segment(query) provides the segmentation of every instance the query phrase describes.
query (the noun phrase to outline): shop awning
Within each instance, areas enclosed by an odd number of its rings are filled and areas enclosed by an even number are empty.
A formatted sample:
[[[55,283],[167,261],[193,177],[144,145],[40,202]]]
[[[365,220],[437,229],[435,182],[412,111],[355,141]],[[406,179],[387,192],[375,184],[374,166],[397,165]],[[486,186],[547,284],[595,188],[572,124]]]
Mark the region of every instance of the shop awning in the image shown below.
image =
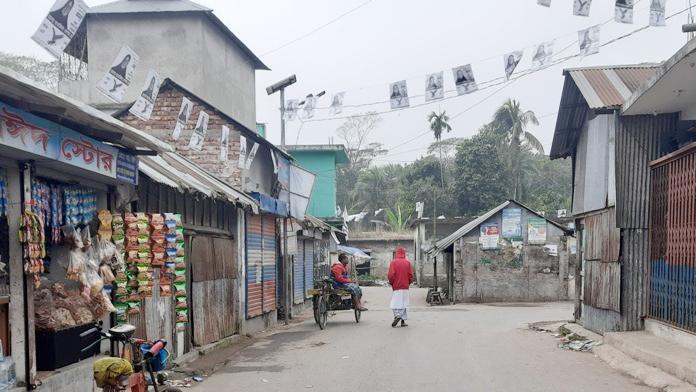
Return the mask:
[[[171,146],[152,136],[128,125],[84,103],[64,95],[50,91],[45,87],[5,67],[0,66],[0,99],[13,106],[62,125],[99,140],[130,149],[132,153],[137,150],[149,150],[159,153],[173,151]]]
[[[357,248],[342,245],[338,245],[337,248],[338,252],[347,254],[358,258],[365,259],[370,259],[372,258],[361,250]]]
[[[159,156],[144,156],[140,158],[140,170],[154,181],[184,191],[196,191],[211,197],[219,198],[251,208],[253,213],[258,213],[258,204],[250,197],[218,179],[199,167],[194,163],[175,153],[164,153]]]

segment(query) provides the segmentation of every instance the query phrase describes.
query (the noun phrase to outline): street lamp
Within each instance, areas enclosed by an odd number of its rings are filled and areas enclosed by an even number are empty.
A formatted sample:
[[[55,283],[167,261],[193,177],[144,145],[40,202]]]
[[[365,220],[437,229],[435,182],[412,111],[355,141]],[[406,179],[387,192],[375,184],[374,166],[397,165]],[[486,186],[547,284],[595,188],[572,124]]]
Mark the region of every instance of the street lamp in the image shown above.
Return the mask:
[[[285,149],[285,120],[284,116],[285,112],[285,96],[284,92],[285,88],[297,82],[296,74],[295,76],[294,74],[266,88],[267,94],[271,95],[280,90],[281,112],[281,147]]]

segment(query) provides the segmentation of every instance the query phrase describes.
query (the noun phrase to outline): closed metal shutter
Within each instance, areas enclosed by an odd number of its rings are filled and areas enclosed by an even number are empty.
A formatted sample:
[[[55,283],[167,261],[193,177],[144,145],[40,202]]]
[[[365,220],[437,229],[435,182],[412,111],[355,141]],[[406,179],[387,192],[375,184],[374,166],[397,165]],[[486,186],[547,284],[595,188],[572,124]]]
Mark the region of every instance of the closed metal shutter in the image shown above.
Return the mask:
[[[304,302],[304,297],[305,289],[304,280],[305,248],[305,241],[298,239],[297,242],[297,252],[294,259],[293,268],[293,296],[295,304],[300,304]]]
[[[276,232],[276,218],[269,216],[264,216],[262,220],[263,245],[262,254],[263,259],[262,263],[263,275],[263,313],[271,312],[276,309],[276,278],[277,254],[276,250],[277,245]]]
[[[305,263],[304,268],[305,293],[304,297],[311,298],[311,296],[307,296],[307,290],[314,288],[314,261],[315,257],[314,252],[314,240],[304,240],[304,259]]]
[[[250,318],[258,316],[263,313],[263,255],[262,242],[263,237],[262,226],[262,216],[248,215],[246,222],[246,317]]]

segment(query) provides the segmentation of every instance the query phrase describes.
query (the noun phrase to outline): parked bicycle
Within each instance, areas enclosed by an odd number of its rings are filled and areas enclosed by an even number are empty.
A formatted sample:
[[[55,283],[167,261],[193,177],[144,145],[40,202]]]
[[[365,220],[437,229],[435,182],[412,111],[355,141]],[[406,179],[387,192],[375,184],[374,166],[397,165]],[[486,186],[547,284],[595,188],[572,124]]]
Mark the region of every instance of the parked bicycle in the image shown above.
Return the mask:
[[[86,352],[105,340],[111,341],[111,348],[110,357],[97,360],[94,364],[94,378],[97,386],[106,392],[126,391],[137,392],[147,392],[150,385],[155,392],[183,392],[179,389],[165,386],[166,377],[160,373],[166,366],[170,354],[165,348],[167,344],[166,340],[161,339],[153,342],[133,337],[136,329],[133,325],[123,324],[110,328],[108,332],[102,331],[102,323],[100,322],[93,328],[82,333],[79,337],[84,338],[97,333],[102,337],[88,346],[81,351]]]

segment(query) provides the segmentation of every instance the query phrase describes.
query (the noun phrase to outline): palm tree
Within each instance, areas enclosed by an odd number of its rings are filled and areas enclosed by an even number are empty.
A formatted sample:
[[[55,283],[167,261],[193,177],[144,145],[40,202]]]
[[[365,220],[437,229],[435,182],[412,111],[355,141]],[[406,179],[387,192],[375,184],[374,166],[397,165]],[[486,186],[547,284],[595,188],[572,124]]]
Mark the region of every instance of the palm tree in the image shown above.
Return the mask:
[[[452,129],[451,125],[448,123],[450,119],[445,110],[438,114],[434,111],[429,114],[427,118],[430,125],[430,128],[434,135],[437,143],[441,141],[443,131],[450,132]],[[444,180],[442,162],[442,146],[440,143],[439,149],[439,153],[441,176],[441,184],[444,189]]]
[[[499,134],[503,137],[500,150],[501,158],[505,163],[512,180],[514,188],[514,199],[520,198],[522,191],[522,165],[520,165],[523,147],[537,152],[543,154],[544,150],[543,146],[537,138],[526,129],[529,124],[540,125],[533,111],[523,111],[518,100],[508,99],[503,105],[496,110],[491,124],[495,132]]]

